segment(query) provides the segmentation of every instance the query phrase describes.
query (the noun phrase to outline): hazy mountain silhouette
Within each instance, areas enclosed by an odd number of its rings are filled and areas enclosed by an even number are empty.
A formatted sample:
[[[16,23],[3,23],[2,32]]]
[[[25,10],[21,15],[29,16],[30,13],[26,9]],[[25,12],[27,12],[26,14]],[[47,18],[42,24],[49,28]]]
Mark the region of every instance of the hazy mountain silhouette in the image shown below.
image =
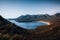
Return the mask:
[[[53,16],[52,14],[51,16],[47,14],[43,15],[27,15],[21,16],[17,18],[16,19],[17,22],[30,22],[43,20],[48,20],[46,21],[51,20],[52,20],[52,18],[60,16],[60,13],[57,13]]]

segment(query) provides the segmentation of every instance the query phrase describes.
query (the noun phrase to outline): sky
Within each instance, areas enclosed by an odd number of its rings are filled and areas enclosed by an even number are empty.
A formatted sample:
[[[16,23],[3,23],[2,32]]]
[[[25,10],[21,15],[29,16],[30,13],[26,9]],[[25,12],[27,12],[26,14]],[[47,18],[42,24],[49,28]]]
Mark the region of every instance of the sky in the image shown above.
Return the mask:
[[[0,15],[1,15],[5,18],[16,18],[22,15],[34,15],[47,14],[52,15],[58,12],[60,13],[60,1],[56,0],[54,1],[50,0],[52,1],[48,0],[0,0]]]

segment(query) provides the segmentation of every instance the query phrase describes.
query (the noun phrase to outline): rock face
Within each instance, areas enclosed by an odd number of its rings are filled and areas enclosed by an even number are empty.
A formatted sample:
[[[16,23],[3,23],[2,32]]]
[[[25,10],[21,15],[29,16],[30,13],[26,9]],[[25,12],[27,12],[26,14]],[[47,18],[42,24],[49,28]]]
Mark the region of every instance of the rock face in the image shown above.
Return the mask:
[[[1,16],[0,17],[0,40],[60,40],[60,17],[59,19],[60,15],[59,17],[60,14],[55,14],[57,15],[52,15],[51,18],[53,18],[49,20],[50,24],[50,25],[39,27],[33,30],[28,30],[20,27],[8,21]],[[45,21],[46,21],[46,20],[45,19]]]

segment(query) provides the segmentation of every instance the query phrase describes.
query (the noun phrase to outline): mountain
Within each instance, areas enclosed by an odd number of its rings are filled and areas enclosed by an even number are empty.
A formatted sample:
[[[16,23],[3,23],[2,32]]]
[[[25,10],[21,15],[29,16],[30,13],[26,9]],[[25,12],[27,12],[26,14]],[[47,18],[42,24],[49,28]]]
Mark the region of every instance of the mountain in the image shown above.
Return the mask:
[[[28,30],[22,28],[8,21],[1,16],[0,17],[0,40],[13,40],[11,39],[17,40],[21,39],[21,40],[25,38],[26,37],[28,37],[29,33],[28,34]],[[16,37],[17,37],[17,38],[16,39]]]
[[[30,22],[43,20],[50,20],[51,18],[51,16],[47,14],[43,15],[27,15],[21,16],[15,19],[17,22]]]
[[[46,26],[40,26],[34,30],[32,31],[31,29],[31,33],[33,34],[29,37],[32,38],[30,40],[60,40],[60,15],[59,14],[58,15],[56,14],[54,15],[54,16],[52,16],[53,17],[53,19],[51,19],[52,21],[49,20],[48,22],[51,24]],[[54,17],[55,15],[56,17]],[[56,15],[57,15],[57,16]],[[58,16],[58,17],[57,17]],[[46,20],[45,21],[46,21]]]
[[[56,15],[53,15],[51,16],[52,19],[51,20],[49,20],[50,25],[47,25],[47,26],[40,26],[33,30],[24,29],[24,28],[19,27],[19,26],[15,25],[14,23],[9,22],[9,21],[3,18],[2,16],[0,16],[0,40],[60,40],[60,18],[59,18],[60,17],[59,14],[58,15],[56,14]],[[57,15],[57,16],[56,15]],[[58,16],[58,17],[57,17]],[[46,21],[46,20],[45,20]]]
[[[55,15],[47,15],[49,14],[41,15],[27,15],[21,16],[15,19],[17,22],[30,22],[37,21],[44,20],[48,21],[53,19],[55,16],[55,18],[59,16],[60,16],[60,13],[56,13]]]
[[[60,16],[60,13],[56,13],[55,16],[57,16],[55,17]]]

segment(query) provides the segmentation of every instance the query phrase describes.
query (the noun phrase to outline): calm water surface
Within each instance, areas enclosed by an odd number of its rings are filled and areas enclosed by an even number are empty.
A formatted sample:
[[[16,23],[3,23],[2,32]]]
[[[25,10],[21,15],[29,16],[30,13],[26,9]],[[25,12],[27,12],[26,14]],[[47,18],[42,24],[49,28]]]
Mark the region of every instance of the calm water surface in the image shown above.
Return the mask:
[[[38,26],[49,25],[46,23],[37,21],[35,22],[17,22],[14,20],[8,20],[13,23],[14,23],[18,26],[22,27],[26,29],[34,29],[38,27]]]

